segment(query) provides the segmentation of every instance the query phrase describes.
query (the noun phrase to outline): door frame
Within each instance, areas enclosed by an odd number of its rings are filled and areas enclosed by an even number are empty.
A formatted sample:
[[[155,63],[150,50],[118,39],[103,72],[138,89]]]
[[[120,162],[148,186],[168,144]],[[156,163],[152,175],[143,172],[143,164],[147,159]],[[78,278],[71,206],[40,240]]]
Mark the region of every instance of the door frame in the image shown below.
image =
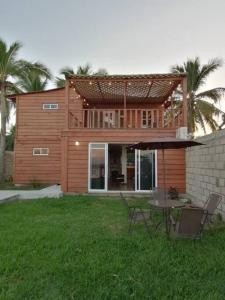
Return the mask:
[[[135,149],[135,192],[141,192],[139,193],[145,192],[149,192],[149,190],[142,190],[139,188],[138,190],[138,186],[140,187],[141,183],[140,172],[140,156],[141,150]],[[157,171],[158,173],[157,164],[157,150],[154,150],[155,156],[155,186],[156,188],[158,183],[157,180],[158,176]],[[139,172],[139,177],[138,174],[138,170]],[[138,184],[137,183],[138,181]]]
[[[90,142],[88,146],[88,192],[107,192],[108,190],[108,143],[98,142]],[[91,145],[95,145],[93,144],[97,144],[104,145],[105,147],[105,177],[104,175],[105,183],[105,188],[103,189],[91,189]],[[102,148],[94,148],[97,149],[104,149]]]
[[[108,144],[116,144],[118,143],[114,143],[94,142],[90,142],[88,145],[88,192],[95,192],[99,193],[104,192],[119,192],[117,191],[108,191]],[[105,147],[105,188],[103,189],[91,189],[91,176],[90,178],[91,172],[91,145],[94,145],[92,144],[97,144],[104,145]],[[139,193],[148,192],[152,190],[143,190],[137,189],[137,154],[138,150],[140,154],[140,150],[135,149],[135,189],[132,191],[125,191],[128,192],[132,192]],[[157,150],[154,150],[155,154],[155,187],[157,187],[158,183],[158,171],[157,154]],[[140,158],[139,160],[139,170],[140,168]],[[140,175],[139,177],[139,187],[140,185]],[[101,149],[103,148],[98,148]]]

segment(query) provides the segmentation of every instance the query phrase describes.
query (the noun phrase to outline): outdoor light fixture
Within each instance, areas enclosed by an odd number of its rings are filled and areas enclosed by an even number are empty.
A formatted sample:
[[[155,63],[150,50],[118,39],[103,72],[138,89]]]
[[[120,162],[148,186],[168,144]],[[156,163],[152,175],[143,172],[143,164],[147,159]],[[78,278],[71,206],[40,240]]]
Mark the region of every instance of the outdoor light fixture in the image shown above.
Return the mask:
[[[170,80],[169,84],[171,85],[172,83]]]
[[[80,145],[80,142],[79,141],[75,141],[75,145],[78,146]]]
[[[128,82],[129,87],[131,84],[131,82]]]
[[[92,85],[92,81],[90,81],[89,84]]]
[[[149,81],[148,84],[151,85],[151,81]]]

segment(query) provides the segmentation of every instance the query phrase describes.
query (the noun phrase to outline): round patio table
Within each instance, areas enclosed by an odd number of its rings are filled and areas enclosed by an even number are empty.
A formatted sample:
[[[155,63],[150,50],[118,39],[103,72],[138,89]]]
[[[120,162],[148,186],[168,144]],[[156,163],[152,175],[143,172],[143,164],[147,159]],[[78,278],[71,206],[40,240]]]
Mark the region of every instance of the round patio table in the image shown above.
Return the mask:
[[[185,207],[185,204],[177,200],[171,200],[167,199],[165,200],[152,200],[148,201],[149,204],[154,207],[160,209],[162,209],[163,213],[163,218],[161,222],[155,227],[157,228],[160,224],[165,223],[166,233],[169,237],[169,231],[170,213],[171,209]]]

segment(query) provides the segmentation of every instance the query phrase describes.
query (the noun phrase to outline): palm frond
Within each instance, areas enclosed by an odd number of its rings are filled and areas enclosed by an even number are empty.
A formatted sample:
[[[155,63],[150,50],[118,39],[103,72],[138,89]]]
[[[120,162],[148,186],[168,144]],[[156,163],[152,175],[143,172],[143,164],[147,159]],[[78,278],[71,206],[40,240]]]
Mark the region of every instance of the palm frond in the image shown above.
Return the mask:
[[[100,75],[105,76],[103,75],[108,75],[108,71],[104,68],[100,68],[96,71],[98,72],[93,73],[93,75]]]
[[[58,77],[56,77],[55,82],[55,84],[58,88],[65,87],[65,79]]]
[[[60,70],[60,74],[65,76],[68,75],[74,75],[75,74],[73,69],[69,67],[65,67]]]
[[[91,75],[93,74],[91,65],[88,63],[83,66],[78,66],[76,74],[81,75]]]
[[[197,79],[195,83],[195,90],[199,89],[199,88],[205,84],[207,78],[211,73],[215,72],[218,68],[222,67],[223,62],[222,61],[220,58],[214,58],[210,60],[209,61],[207,64],[202,65],[202,66],[199,71],[199,73]]]
[[[216,88],[205,91],[200,93],[196,95],[196,98],[201,98],[206,99],[204,98],[211,100],[215,103],[218,103],[223,95],[224,95],[225,91],[225,88],[219,87],[220,88]]]

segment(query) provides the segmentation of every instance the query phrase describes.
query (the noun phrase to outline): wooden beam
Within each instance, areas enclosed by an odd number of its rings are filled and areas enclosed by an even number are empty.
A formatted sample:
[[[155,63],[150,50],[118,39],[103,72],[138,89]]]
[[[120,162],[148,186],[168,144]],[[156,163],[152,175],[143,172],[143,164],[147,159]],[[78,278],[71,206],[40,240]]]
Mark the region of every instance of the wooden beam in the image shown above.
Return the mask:
[[[152,81],[149,87],[149,89],[145,98],[146,99],[149,97],[152,86],[154,82],[155,81]]]
[[[182,80],[182,84],[183,98],[183,126],[188,127],[188,111],[187,94],[187,77],[186,77]]]
[[[69,93],[70,85],[68,80],[66,80],[65,87],[65,129],[69,129]]]
[[[104,96],[102,91],[101,88],[99,81],[97,81],[97,85],[98,87],[103,100],[104,100]]]

